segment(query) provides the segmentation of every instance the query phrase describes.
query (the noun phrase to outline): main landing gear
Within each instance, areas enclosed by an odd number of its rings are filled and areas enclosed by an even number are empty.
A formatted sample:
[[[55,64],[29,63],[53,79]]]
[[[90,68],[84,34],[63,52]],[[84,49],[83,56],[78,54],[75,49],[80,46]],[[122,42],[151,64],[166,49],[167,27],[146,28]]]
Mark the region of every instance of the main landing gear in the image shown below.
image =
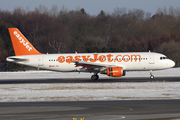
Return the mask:
[[[95,74],[91,76],[91,80],[98,80],[99,78],[100,77],[96,74]]]
[[[152,74],[152,70],[150,70],[150,79],[154,79],[154,76]]]

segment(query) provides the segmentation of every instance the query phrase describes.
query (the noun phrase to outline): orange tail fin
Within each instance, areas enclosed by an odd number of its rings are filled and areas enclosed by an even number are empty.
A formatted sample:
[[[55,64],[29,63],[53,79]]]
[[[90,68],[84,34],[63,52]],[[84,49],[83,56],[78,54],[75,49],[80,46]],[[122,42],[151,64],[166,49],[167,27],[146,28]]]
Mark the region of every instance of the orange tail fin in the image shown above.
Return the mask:
[[[32,45],[24,36],[17,28],[8,28],[10,35],[13,46],[15,53],[16,56],[25,55],[30,55],[43,54],[39,52],[32,46]]]

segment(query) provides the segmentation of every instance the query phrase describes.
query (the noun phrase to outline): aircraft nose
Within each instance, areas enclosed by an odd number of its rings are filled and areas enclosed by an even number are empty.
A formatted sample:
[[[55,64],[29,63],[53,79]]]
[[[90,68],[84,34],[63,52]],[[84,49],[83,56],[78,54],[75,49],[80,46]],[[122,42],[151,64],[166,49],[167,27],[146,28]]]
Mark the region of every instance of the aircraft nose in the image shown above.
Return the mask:
[[[175,62],[172,60],[171,59],[170,66],[170,67],[174,67],[175,66]]]

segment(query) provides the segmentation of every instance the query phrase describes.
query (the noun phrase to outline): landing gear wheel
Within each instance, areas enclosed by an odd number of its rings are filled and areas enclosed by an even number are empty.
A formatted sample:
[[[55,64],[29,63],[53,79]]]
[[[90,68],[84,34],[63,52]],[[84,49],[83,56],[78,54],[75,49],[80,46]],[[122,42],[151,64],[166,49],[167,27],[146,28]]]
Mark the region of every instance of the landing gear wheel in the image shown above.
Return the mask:
[[[152,74],[152,70],[150,70],[150,79],[154,79],[154,76]]]
[[[154,76],[152,75],[151,74],[150,79],[154,79]]]
[[[97,75],[92,75],[91,78],[91,80],[98,80],[99,78],[99,76]]]

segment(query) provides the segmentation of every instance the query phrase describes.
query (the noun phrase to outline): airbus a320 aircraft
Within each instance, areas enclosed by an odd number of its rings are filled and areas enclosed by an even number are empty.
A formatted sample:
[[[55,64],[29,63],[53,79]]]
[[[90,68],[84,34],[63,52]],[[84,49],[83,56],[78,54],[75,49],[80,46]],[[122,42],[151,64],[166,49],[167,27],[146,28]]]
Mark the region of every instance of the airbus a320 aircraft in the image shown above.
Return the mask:
[[[11,56],[6,58],[7,61],[23,65],[31,66],[34,67],[44,69],[56,71],[67,72],[91,72],[95,74],[91,76],[92,81],[93,80],[98,80],[99,78],[98,73],[103,74],[114,77],[118,77],[125,76],[126,71],[145,71],[149,70],[150,72],[150,78],[152,79],[155,77],[151,74],[153,70],[158,70],[170,68],[174,66],[175,62],[169,59],[164,55],[159,53],[151,52],[134,52],[112,53],[81,53],[59,54],[43,54],[37,51],[32,45],[23,35],[17,28],[9,28],[9,31],[12,42],[16,56]]]

